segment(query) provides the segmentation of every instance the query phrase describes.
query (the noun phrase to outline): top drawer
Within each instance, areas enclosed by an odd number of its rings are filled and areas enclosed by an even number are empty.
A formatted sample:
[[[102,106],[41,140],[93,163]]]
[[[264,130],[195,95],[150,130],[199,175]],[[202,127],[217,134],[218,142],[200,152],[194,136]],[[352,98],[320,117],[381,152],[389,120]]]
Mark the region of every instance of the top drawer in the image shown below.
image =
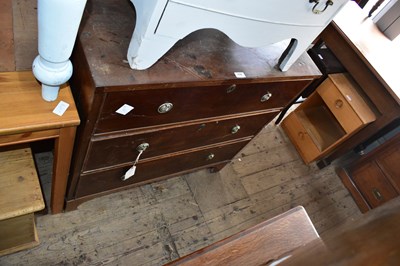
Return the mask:
[[[102,133],[133,128],[140,128],[186,121],[196,119],[207,118],[274,108],[281,108],[287,105],[309,82],[309,80],[303,80],[299,81],[275,82],[259,84],[235,84],[218,86],[202,87],[137,90],[130,87],[131,91],[116,92],[108,93],[97,123],[95,133]],[[115,112],[126,103],[135,108],[124,116]]]
[[[347,74],[332,74],[318,87],[317,91],[332,113],[336,118],[347,133],[350,133],[355,131],[364,125],[374,121],[377,118],[371,108],[360,94],[361,90],[354,80]]]

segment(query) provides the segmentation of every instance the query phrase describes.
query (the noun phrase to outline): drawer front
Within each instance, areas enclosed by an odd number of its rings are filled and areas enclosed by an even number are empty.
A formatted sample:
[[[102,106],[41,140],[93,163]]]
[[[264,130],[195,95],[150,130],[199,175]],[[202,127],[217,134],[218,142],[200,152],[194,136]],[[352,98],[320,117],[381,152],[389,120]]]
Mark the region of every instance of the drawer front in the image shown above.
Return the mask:
[[[366,163],[361,167],[352,171],[352,178],[357,187],[370,206],[374,208],[398,196],[398,194],[387,178],[384,175],[380,168],[375,161]]]
[[[347,133],[353,132],[363,126],[363,122],[360,119],[358,115],[349,104],[347,99],[343,96],[331,80],[327,79],[317,88],[318,93],[322,98],[330,110],[334,115],[343,128]],[[355,96],[349,95],[350,99]]]
[[[137,149],[138,145],[144,143],[148,143],[149,147],[143,152],[140,158],[143,159],[188,149],[255,135],[262,127],[273,119],[279,112],[273,112],[260,115],[219,121],[174,128],[147,133],[107,139],[96,141],[92,141],[84,168],[85,171],[131,162],[135,160],[139,153]]]
[[[305,163],[309,163],[315,160],[321,153],[304,127],[297,116],[296,112],[291,112],[288,116],[282,123],[282,127],[294,145],[301,156]]]
[[[172,174],[177,173],[204,166],[216,164],[223,161],[229,160],[235,156],[249,141],[244,141],[227,145],[198,151],[146,162],[140,163],[137,166],[135,175],[129,179],[122,181],[121,178],[130,167],[125,167],[81,176],[76,191],[76,197],[81,197],[109,190],[120,188],[129,185],[137,183],[149,182],[153,179]]]
[[[309,82],[309,80],[278,82],[258,84],[250,84],[203,87],[138,90],[108,93],[96,127],[96,133],[100,133],[135,128],[140,128],[186,121],[195,119],[199,119],[268,109],[273,108],[281,108],[287,105]],[[124,116],[115,112],[126,103],[135,108]],[[172,105],[172,109],[168,110]]]

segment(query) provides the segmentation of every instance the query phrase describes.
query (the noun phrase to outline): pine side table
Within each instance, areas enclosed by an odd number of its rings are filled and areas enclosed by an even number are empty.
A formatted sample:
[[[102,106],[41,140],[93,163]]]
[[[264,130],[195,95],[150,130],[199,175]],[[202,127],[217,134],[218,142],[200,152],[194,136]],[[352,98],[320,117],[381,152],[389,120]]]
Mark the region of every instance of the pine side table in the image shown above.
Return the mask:
[[[31,71],[24,72],[0,72],[0,147],[23,143],[27,143],[40,140],[49,139],[55,139],[53,170],[50,208],[53,214],[63,211],[67,183],[76,129],[80,122],[79,116],[74,101],[69,85],[65,85],[60,90],[59,96],[57,100],[53,102],[47,102],[42,99],[41,94],[41,86],[35,79]],[[61,100],[69,104],[68,108],[62,116],[54,114],[53,111]]]

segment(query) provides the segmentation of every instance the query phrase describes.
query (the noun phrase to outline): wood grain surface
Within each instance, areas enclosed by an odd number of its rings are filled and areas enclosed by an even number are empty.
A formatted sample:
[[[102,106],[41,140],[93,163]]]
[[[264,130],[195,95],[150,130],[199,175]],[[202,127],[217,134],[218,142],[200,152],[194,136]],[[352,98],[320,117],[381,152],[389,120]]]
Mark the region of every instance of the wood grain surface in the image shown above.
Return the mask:
[[[29,132],[78,125],[80,121],[76,109],[72,95],[66,84],[60,90],[58,100],[53,102],[47,102],[41,98],[41,86],[35,79],[31,71],[24,71],[22,72],[0,72],[0,135],[6,135],[18,133]],[[59,116],[52,112],[57,105],[61,100],[71,105],[63,115]]]
[[[30,148],[28,147],[23,147],[13,150],[7,150],[3,148],[0,152],[0,160],[2,164],[0,175],[0,220],[3,220],[30,213],[40,210],[44,208],[44,203],[38,177]]]

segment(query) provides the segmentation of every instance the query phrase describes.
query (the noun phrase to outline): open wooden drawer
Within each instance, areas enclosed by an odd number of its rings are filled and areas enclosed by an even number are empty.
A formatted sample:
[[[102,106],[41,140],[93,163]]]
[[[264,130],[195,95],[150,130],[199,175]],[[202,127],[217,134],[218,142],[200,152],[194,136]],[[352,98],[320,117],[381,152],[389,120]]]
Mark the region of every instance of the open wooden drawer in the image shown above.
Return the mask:
[[[333,151],[338,145],[355,133],[376,119],[376,116],[371,105],[368,100],[364,98],[359,87],[349,75],[340,73],[329,75],[327,79],[305,101],[283,121],[282,127],[295,146],[305,163],[310,163]]]

